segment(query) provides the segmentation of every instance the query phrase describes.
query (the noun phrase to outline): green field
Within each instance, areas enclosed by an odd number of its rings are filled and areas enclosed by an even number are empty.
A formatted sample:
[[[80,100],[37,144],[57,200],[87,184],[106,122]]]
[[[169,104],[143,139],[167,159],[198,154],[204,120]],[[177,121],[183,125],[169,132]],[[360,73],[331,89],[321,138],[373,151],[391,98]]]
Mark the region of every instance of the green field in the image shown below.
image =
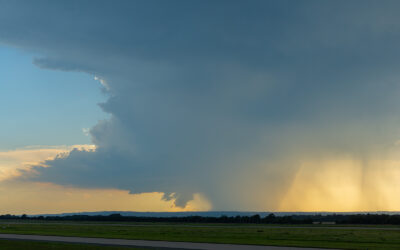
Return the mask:
[[[136,250],[140,250],[140,248],[117,247],[109,246],[101,246],[85,244],[77,244],[59,243],[47,242],[25,241],[3,240],[0,240],[0,250],[19,250],[23,249],[36,250],[89,250],[130,250],[134,249]]]
[[[360,229],[342,229],[314,227],[306,228],[277,228],[234,226],[217,226],[194,227],[182,225],[159,225],[155,224],[143,226],[136,225],[108,225],[104,224],[100,225],[71,224],[53,223],[48,224],[31,223],[27,224],[1,224],[0,229],[0,233],[32,234],[45,235],[72,236],[114,238],[177,241],[247,244],[287,246],[318,247],[350,249],[400,249],[400,230]]]

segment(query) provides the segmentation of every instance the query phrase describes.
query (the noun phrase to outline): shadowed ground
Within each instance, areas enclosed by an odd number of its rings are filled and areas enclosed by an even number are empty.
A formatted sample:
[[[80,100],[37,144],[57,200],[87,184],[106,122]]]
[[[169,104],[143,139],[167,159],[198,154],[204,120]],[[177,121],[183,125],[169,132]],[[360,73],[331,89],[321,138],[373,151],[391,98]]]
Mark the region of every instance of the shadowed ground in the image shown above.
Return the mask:
[[[77,237],[50,236],[32,235],[4,234],[0,234],[0,238],[6,239],[19,240],[49,241],[59,242],[74,243],[96,244],[103,245],[128,246],[139,247],[148,247],[160,249],[191,249],[214,250],[260,250],[284,250],[307,249],[317,249],[315,248],[304,248],[286,247],[264,246],[239,245],[227,244],[196,243],[186,242],[179,242],[157,241],[136,240],[114,239],[97,238]]]
[[[90,223],[86,222],[80,223],[67,223],[63,222],[45,223],[34,222],[22,224],[10,222],[1,224],[0,229],[3,238],[9,238],[12,234],[16,237],[37,237],[62,236],[62,242],[65,236],[74,237],[81,243],[82,238],[89,239],[95,244],[109,244],[100,241],[114,242],[129,242],[130,246],[147,246],[198,249],[189,247],[205,246],[210,247],[217,246],[219,250],[224,244],[244,245],[248,249],[250,244],[255,247],[272,246],[347,249],[399,249],[400,243],[400,230],[394,226],[366,226],[358,227],[353,225],[348,227],[324,226],[308,226],[290,225],[286,226],[250,225],[221,225],[199,224],[190,225],[180,224],[162,224],[158,223],[146,224],[140,224]],[[163,242],[163,246],[153,245]],[[233,249],[233,245],[228,245],[228,249]],[[42,238],[43,241],[50,238]],[[272,248],[260,248],[264,249],[274,249]],[[215,243],[203,245],[205,243]]]

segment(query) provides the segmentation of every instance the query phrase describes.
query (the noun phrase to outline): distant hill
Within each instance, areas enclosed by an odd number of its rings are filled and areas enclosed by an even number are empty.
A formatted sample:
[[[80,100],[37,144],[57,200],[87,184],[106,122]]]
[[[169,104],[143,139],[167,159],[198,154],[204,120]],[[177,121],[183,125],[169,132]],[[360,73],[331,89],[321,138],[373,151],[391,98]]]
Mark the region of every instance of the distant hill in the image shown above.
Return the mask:
[[[182,217],[193,216],[212,217],[229,216],[227,217],[242,216],[252,216],[257,214],[261,217],[265,217],[272,213],[276,216],[304,215],[321,215],[340,214],[344,215],[357,214],[382,214],[393,215],[400,214],[400,211],[390,211],[362,212],[271,212],[231,211],[215,211],[193,212],[142,212],[120,211],[99,211],[95,212],[79,212],[71,213],[49,214],[41,214],[29,215],[32,216],[58,216],[81,215],[100,215],[107,216],[111,214],[120,214],[123,216],[148,217]]]

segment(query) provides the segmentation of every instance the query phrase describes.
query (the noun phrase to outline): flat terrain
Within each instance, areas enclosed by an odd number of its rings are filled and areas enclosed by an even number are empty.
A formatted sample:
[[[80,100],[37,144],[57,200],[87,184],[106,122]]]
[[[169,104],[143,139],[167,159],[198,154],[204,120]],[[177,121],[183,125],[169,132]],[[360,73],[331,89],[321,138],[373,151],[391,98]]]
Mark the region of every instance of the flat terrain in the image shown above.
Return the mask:
[[[59,236],[90,237],[124,239],[145,240],[196,242],[201,242],[235,244],[310,247],[329,248],[352,249],[400,249],[400,230],[396,227],[388,227],[380,226],[376,228],[370,226],[358,228],[354,226],[348,227],[337,227],[303,226],[299,227],[281,226],[273,226],[253,225],[249,226],[219,225],[215,226],[209,225],[199,224],[200,226],[173,224],[159,224],[155,223],[143,225],[133,224],[126,224],[104,223],[100,224],[92,223],[66,223],[62,222],[58,223],[34,223],[20,224],[11,222],[8,224],[0,224],[0,234],[54,235]]]
[[[8,239],[21,240],[50,241],[60,242],[77,243],[108,245],[133,246],[136,247],[144,247],[152,249],[183,249],[190,250],[188,249],[205,250],[319,250],[316,248],[303,248],[289,247],[267,246],[228,244],[199,243],[187,242],[152,241],[136,240],[116,239],[94,238],[76,237],[54,236],[31,235],[9,234],[0,234],[0,239],[4,237]]]
[[[0,239],[0,250],[19,250],[23,249],[36,250],[144,250],[144,248],[134,248],[109,246],[102,246],[83,244],[74,244],[62,243],[46,242],[24,241],[6,240]]]
[[[400,225],[375,225],[367,224],[363,225],[357,224],[317,224],[313,225],[309,224],[260,224],[248,223],[250,224],[242,223],[187,223],[165,222],[131,222],[95,221],[51,221],[29,220],[24,221],[18,220],[0,220],[0,229],[2,225],[23,224],[30,224],[53,225],[57,224],[68,225],[87,225],[122,226],[132,226],[141,227],[164,226],[171,227],[169,226],[190,227],[214,227],[216,228],[221,227],[225,228],[228,227],[232,227],[236,228],[240,227],[249,228],[295,228],[304,229],[313,228],[336,229],[368,229],[391,230],[400,230]]]

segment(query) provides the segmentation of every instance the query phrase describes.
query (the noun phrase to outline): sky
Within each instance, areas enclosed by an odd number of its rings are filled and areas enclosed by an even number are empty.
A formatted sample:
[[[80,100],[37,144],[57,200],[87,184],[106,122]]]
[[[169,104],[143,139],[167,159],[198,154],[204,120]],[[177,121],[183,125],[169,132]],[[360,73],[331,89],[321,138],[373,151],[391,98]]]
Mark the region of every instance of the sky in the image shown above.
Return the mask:
[[[95,122],[108,117],[98,107],[97,103],[105,100],[105,95],[101,93],[100,86],[93,76],[79,72],[71,72],[51,71],[40,68],[32,64],[33,53],[1,44],[0,49],[0,80],[1,84],[0,95],[0,104],[3,108],[2,113],[1,137],[0,150],[11,150],[17,148],[34,145],[70,145],[78,143],[90,144],[90,138],[84,134]]]
[[[202,211],[206,210],[259,211],[400,211],[400,205],[400,47],[400,3],[396,1],[293,1],[183,1],[137,1],[10,1],[0,0],[0,103],[1,107],[0,140],[0,205],[0,213],[47,213],[114,210],[135,211]]]

